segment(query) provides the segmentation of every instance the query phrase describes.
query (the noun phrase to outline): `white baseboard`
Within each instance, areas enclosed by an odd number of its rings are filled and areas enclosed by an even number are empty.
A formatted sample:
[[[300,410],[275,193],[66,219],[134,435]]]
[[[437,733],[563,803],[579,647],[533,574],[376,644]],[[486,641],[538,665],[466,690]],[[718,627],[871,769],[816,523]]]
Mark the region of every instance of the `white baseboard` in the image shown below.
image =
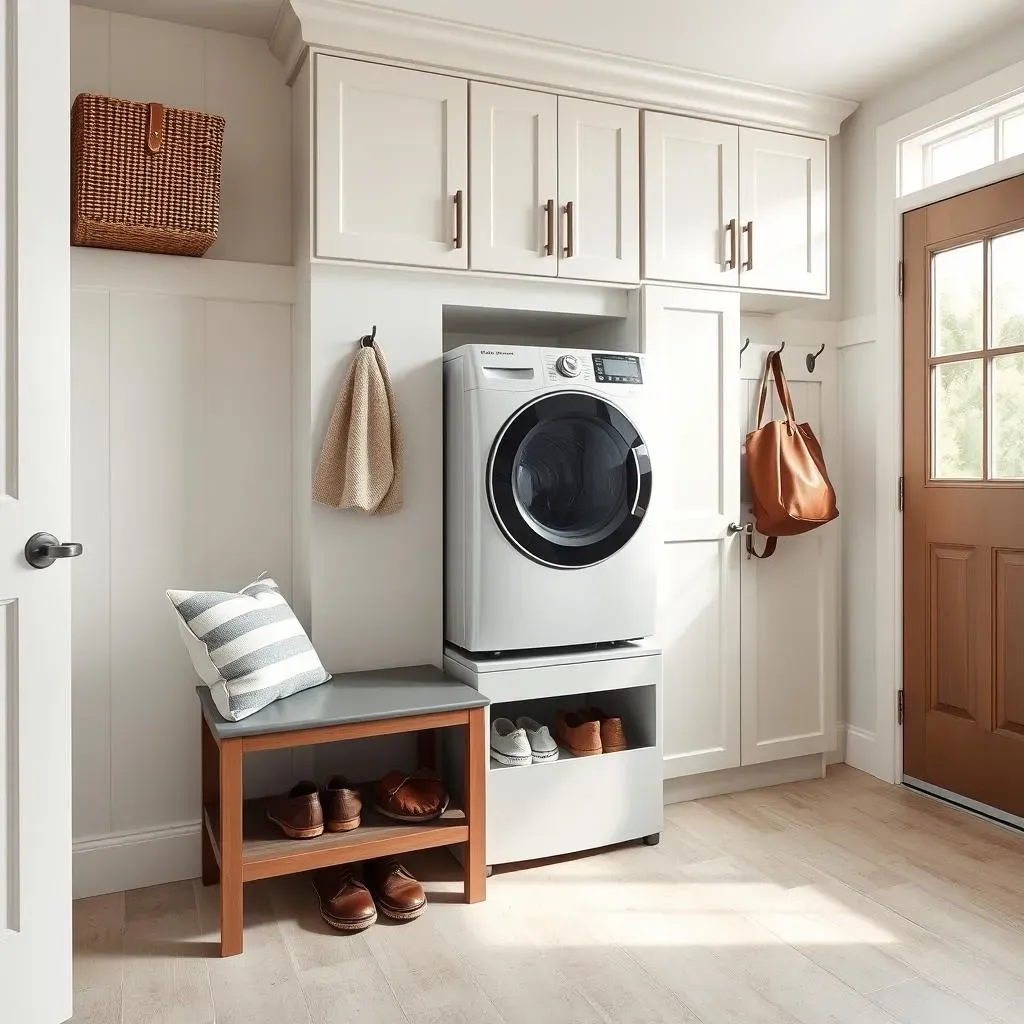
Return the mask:
[[[825,753],[826,765],[831,765],[845,762],[847,753],[847,728],[845,723],[839,722],[836,728],[836,749]]]
[[[880,752],[876,734],[848,724],[845,729],[846,737],[846,753],[845,762],[851,766],[888,782],[893,781],[885,767],[879,764]]]
[[[197,877],[201,871],[200,822],[194,821],[151,830],[139,830],[83,839],[73,842],[73,897],[77,899]]]
[[[664,784],[664,803],[668,804],[817,778],[823,778],[825,771],[825,757],[821,754],[813,754],[779,761],[704,773],[682,778],[666,780]]]

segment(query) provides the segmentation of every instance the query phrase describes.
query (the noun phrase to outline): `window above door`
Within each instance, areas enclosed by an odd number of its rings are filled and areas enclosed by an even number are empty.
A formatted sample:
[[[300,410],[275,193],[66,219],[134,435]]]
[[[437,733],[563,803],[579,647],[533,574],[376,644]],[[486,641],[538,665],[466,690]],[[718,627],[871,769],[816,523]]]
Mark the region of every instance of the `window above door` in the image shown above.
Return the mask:
[[[1017,93],[969,112],[905,139],[900,145],[900,195],[906,195],[1024,153],[1024,93]]]

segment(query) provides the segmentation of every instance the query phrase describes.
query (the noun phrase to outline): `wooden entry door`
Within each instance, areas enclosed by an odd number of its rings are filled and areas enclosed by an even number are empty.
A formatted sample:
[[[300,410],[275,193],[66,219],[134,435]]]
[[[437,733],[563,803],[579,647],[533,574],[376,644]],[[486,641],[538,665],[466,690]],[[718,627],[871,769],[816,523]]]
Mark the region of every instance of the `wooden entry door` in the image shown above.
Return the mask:
[[[905,775],[1024,818],[1024,545],[1024,177],[1019,177],[908,213],[904,218],[904,599]]]

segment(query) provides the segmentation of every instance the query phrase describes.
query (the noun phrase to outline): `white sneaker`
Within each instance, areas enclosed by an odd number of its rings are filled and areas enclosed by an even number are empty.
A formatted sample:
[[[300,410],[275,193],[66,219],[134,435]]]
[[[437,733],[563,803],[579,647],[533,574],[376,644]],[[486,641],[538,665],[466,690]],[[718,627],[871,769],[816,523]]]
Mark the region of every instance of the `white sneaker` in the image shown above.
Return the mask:
[[[521,716],[516,721],[516,725],[526,734],[531,752],[532,762],[537,763],[557,760],[559,754],[558,747],[547,726],[540,723],[526,716]]]
[[[505,766],[522,766],[531,764],[532,760],[531,746],[525,730],[516,726],[509,718],[498,718],[492,721],[490,736],[490,756]]]

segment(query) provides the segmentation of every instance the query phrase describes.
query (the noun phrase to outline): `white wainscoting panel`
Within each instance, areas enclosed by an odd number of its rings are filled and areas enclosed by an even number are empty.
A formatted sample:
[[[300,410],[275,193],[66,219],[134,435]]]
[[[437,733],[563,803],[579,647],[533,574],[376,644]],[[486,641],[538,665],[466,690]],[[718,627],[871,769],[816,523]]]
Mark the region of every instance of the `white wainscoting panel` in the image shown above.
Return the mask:
[[[74,712],[76,896],[195,874],[198,848],[191,825],[199,815],[198,707],[193,690],[196,679],[164,593],[167,587],[236,589],[266,570],[290,593],[292,578],[291,521],[291,306],[261,295],[266,268],[258,268],[250,296],[225,299],[162,293],[159,272],[148,291],[136,275],[109,274],[111,284],[99,288],[92,254],[76,254],[72,342],[73,528],[86,553],[73,567],[74,631],[73,662]],[[273,791],[294,782],[290,751],[246,760],[246,785],[252,793]],[[275,298],[286,293],[290,267],[268,292]],[[141,861],[161,864],[158,878]]]
[[[262,40],[75,5],[71,10],[71,66],[72,98],[80,92],[95,92],[143,102],[155,101],[220,114],[226,118],[219,239],[208,252],[208,258],[275,264],[291,264],[291,95],[282,78],[279,65]]]

